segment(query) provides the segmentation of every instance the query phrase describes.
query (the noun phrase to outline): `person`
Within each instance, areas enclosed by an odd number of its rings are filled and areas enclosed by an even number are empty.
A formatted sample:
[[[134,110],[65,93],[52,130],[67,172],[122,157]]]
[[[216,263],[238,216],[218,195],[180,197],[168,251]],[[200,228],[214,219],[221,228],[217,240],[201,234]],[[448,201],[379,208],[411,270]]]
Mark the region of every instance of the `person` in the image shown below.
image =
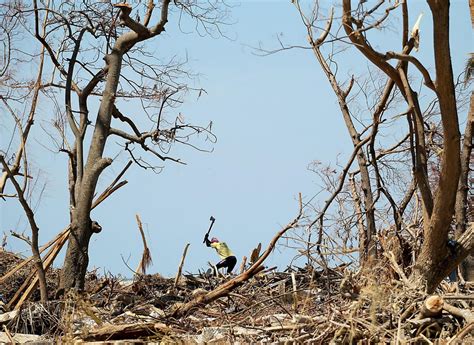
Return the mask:
[[[227,268],[227,274],[231,273],[237,262],[236,258],[225,242],[220,242],[217,238],[213,237],[210,241],[207,234],[205,240],[206,246],[214,248],[217,252],[221,259],[214,267],[215,275],[217,275],[217,270],[221,268]]]

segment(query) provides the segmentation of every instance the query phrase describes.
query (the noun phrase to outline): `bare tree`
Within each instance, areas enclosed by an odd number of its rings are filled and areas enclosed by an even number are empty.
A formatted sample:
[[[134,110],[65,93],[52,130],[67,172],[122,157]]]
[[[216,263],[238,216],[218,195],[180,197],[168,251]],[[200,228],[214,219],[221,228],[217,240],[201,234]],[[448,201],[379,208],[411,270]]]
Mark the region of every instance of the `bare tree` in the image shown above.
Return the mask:
[[[162,0],[158,4],[150,0],[144,4],[140,2],[134,10],[127,2],[113,5],[106,1],[65,1],[49,4],[34,0],[31,8],[24,6],[11,7],[15,12],[12,17],[24,17],[24,28],[32,33],[46,54],[45,68],[50,76],[49,81],[40,83],[39,87],[44,93],[44,102],[56,111],[56,117],[52,123],[59,136],[49,128],[45,129],[59,150],[68,156],[70,220],[70,235],[60,283],[61,289],[82,289],[89,260],[88,248],[91,236],[101,230],[101,226],[90,218],[92,202],[100,175],[113,161],[108,152],[107,143],[114,136],[138,166],[158,172],[163,169],[152,160],[169,161],[179,164],[186,164],[169,154],[172,147],[176,142],[200,150],[207,150],[195,144],[193,138],[203,137],[211,142],[216,142],[210,126],[197,126],[189,123],[180,115],[170,119],[171,110],[182,103],[187,92],[196,92],[200,94],[203,90],[190,88],[186,82],[193,75],[185,69],[184,63],[174,58],[168,61],[161,61],[146,42],[162,34],[170,18],[177,21],[179,26],[187,20],[191,20],[200,34],[221,34],[220,27],[226,20],[227,13],[225,5],[220,1],[210,1],[205,4],[190,0],[176,1]],[[121,108],[121,100],[133,102],[136,113],[127,115]],[[41,22],[45,23],[45,32],[41,32]],[[147,153],[149,158],[142,157],[139,151]],[[97,111],[96,117],[92,109]]]
[[[35,219],[34,211],[28,200],[34,186],[30,186],[29,181],[33,178],[30,171],[27,153],[27,143],[35,118],[44,72],[45,50],[43,46],[37,55],[38,65],[36,78],[32,81],[19,75],[15,69],[17,63],[23,60],[28,53],[22,50],[19,40],[19,29],[24,19],[22,15],[15,16],[21,8],[19,3],[5,3],[0,6],[0,15],[4,49],[3,54],[2,68],[0,74],[1,93],[0,91],[1,106],[12,117],[15,130],[11,135],[9,147],[1,148],[0,155],[0,163],[3,171],[0,177],[0,196],[5,202],[7,198],[17,198],[24,211],[30,226],[31,237],[14,233],[20,238],[26,241],[32,251],[40,288],[41,301],[45,303],[48,299],[48,293],[46,283],[45,272],[39,249],[39,228]],[[15,107],[24,103],[29,105],[29,109],[24,115]],[[41,26],[41,36],[44,37],[46,33],[46,21],[42,21]],[[9,181],[13,187],[15,194],[5,193]],[[12,144],[18,142],[18,147],[14,153],[10,153]]]
[[[466,231],[468,222],[473,220],[472,215],[469,216],[468,210],[472,208],[472,198],[469,194],[470,175],[473,169],[471,166],[474,160],[472,148],[473,144],[474,118],[474,92],[471,92],[466,128],[464,134],[461,157],[461,172],[459,181],[458,192],[456,198],[456,207],[455,211],[456,217],[456,239],[460,238]],[[461,273],[466,279],[474,280],[474,254],[472,252],[461,266]],[[466,64],[465,75],[465,82],[467,83],[472,79],[474,67],[474,53],[472,53]],[[474,27],[474,0],[469,0],[470,12],[472,27]]]
[[[411,53],[419,44],[419,19],[410,32],[409,24],[409,8],[406,1],[391,3],[381,1],[372,6],[361,1],[354,9],[350,0],[342,0],[341,25],[334,24],[333,11],[329,11],[324,28],[321,23],[325,17],[318,1],[307,15],[298,0],[293,2],[300,14],[308,36],[309,46],[324,71],[337,98],[339,106],[354,147],[350,160],[343,170],[337,187],[315,219],[309,226],[311,228],[319,222],[319,240],[314,244],[321,247],[322,222],[337,195],[348,188],[346,177],[351,176],[350,184],[355,213],[361,215],[353,220],[350,227],[358,229],[362,264],[367,253],[377,259],[376,249],[380,247],[377,238],[381,239],[380,229],[383,225],[381,216],[388,205],[393,215],[392,228],[401,243],[411,238],[416,245],[411,246],[415,262],[410,278],[412,283],[430,292],[466,257],[473,247],[473,229],[467,225],[467,219],[462,210],[467,204],[466,189],[468,166],[472,143],[472,114],[469,114],[468,124],[464,132],[464,145],[461,151],[458,111],[466,102],[460,99],[460,84],[453,76],[449,40],[449,2],[428,0],[433,20],[433,37],[435,82],[431,76],[427,67]],[[376,92],[369,93],[367,85],[361,77],[352,77],[346,82],[338,81],[341,65],[337,60],[338,53],[347,49],[358,50],[386,79],[385,85]],[[401,51],[377,52],[375,42],[369,39],[371,30],[384,28],[398,12],[401,19]],[[407,133],[392,148],[376,147],[376,139],[391,108],[399,112],[392,117],[406,119]],[[396,192],[386,181],[386,175],[403,168],[407,164],[411,165],[413,179],[405,193]],[[359,130],[354,123],[357,102],[361,97],[369,107],[365,111],[370,113],[371,123],[364,125],[362,121]],[[422,207],[422,216],[412,224],[404,215],[410,204],[416,205],[419,199]],[[431,95],[432,102],[420,103],[417,83],[420,78]],[[455,213],[460,234],[454,246],[450,245],[449,238]],[[356,157],[359,169],[349,174],[349,169]],[[430,174],[429,167],[440,165],[435,174]],[[354,175],[360,175],[360,184],[354,184]],[[404,157],[402,161],[393,159],[393,155],[400,155]],[[293,48],[282,43],[280,50]],[[455,210],[456,198],[459,205]]]

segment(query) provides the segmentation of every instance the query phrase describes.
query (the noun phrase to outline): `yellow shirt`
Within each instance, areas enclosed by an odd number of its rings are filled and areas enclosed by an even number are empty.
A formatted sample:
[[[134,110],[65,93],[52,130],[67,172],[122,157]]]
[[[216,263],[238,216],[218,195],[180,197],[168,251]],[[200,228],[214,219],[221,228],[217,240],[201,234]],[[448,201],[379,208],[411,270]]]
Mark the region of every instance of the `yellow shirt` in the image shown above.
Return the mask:
[[[233,256],[233,254],[225,242],[215,242],[210,244],[212,248],[216,249],[217,252],[221,259],[224,259],[230,256]]]

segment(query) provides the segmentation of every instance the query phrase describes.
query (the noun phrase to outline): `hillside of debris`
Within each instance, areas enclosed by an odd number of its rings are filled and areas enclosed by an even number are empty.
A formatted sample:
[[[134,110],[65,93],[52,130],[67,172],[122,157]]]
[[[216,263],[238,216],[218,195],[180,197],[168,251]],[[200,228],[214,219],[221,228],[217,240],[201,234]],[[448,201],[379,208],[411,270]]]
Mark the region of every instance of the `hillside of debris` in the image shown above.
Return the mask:
[[[272,342],[351,344],[355,343],[402,342],[428,343],[442,340],[451,343],[474,341],[474,284],[443,282],[435,295],[427,296],[414,290],[389,274],[390,267],[379,267],[368,273],[354,271],[350,265],[318,270],[308,267],[289,267],[280,273],[274,268],[263,269],[247,280],[236,283],[245,272],[245,267],[240,275],[215,277],[204,273],[180,275],[179,279],[163,277],[159,275],[136,275],[132,281],[113,276],[100,276],[95,272],[88,272],[85,292],[71,292],[59,299],[54,299],[58,281],[58,271],[50,268],[47,273],[47,282],[51,300],[44,304],[38,303],[39,295],[36,291],[18,308],[16,302],[22,299],[18,292],[31,273],[31,262],[4,279],[6,274],[23,263],[24,259],[3,250],[0,254],[0,288],[3,303],[0,318],[3,330],[0,341],[20,343],[30,341],[68,342],[72,341],[139,340],[187,343]],[[213,300],[208,298],[224,287],[225,292]]]

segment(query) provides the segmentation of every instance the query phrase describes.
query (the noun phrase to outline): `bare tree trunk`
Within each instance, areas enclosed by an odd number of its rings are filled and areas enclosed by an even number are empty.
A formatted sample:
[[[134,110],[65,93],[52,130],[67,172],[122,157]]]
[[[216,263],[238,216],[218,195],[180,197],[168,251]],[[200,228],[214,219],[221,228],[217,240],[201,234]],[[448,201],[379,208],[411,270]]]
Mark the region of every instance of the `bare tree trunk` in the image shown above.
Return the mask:
[[[66,289],[75,288],[81,290],[84,288],[84,280],[89,261],[88,250],[90,239],[93,233],[91,226],[90,212],[94,193],[98,179],[101,173],[107,166],[111,164],[111,159],[102,158],[103,153],[110,126],[112,110],[120,76],[121,65],[122,61],[122,53],[115,47],[110,54],[105,57],[108,72],[102,100],[100,106],[90,147],[88,159],[86,163],[81,181],[76,181],[75,188],[75,197],[76,207],[71,213],[71,231],[65,260],[61,278],[61,288]],[[116,46],[120,43],[120,39],[116,41]]]
[[[436,73],[436,91],[439,101],[443,131],[443,152],[441,158],[441,165],[440,178],[433,204],[433,212],[427,228],[425,225],[424,240],[420,254],[414,268],[411,279],[428,292],[433,291],[439,283],[454,266],[456,260],[449,260],[449,252],[447,247],[448,233],[453,216],[461,168],[460,163],[460,136],[450,52],[449,37],[449,2],[445,1],[428,0],[432,12],[434,36],[434,46]]]
[[[39,282],[40,290],[41,302],[45,303],[48,299],[45,271],[44,272],[43,262],[40,255],[38,240],[39,238],[39,228],[36,223],[33,212],[25,198],[24,193],[7,164],[2,155],[0,155],[0,162],[12,183],[18,195],[18,198],[23,208],[31,227],[32,239],[29,243],[31,247],[32,253],[34,258],[34,262],[37,269],[37,274]]]
[[[456,199],[456,240],[463,234],[466,229],[468,218],[467,212],[470,201],[468,197],[469,185],[470,168],[470,164],[472,157],[472,145],[474,125],[474,92],[471,92],[470,105],[468,114],[468,118],[464,135],[463,145],[461,157],[461,174],[459,184],[458,193]],[[460,266],[460,271],[463,279],[470,281],[474,281],[474,254],[473,252],[464,260]],[[474,0],[469,0],[470,13],[472,26],[474,27]],[[472,63],[469,63],[468,67],[469,69]]]
[[[350,174],[349,178],[349,182],[351,187],[351,194],[354,205],[354,208],[356,212],[356,218],[357,216],[356,222],[358,231],[359,247],[359,253],[361,253],[359,256],[359,263],[362,268],[365,258],[366,257],[361,254],[365,252],[365,244],[367,243],[366,234],[365,228],[363,222],[363,215],[362,208],[359,195],[357,189],[357,188],[353,174]]]
[[[359,254],[361,258],[361,262],[365,262],[370,258],[376,257],[376,243],[375,245],[376,229],[374,211],[374,201],[366,155],[362,149],[357,152],[357,159],[361,177],[361,186],[363,197],[363,203],[365,211],[365,215],[366,227],[364,236],[358,239],[361,241],[360,247],[362,250]],[[342,90],[329,66],[322,55],[315,41],[312,44],[314,53],[325,73],[338,99],[339,106],[341,110],[345,124],[350,135],[354,148],[361,144],[361,137],[354,125],[346,99],[350,91],[353,84],[353,79],[346,91]]]
[[[77,218],[73,216],[73,220],[71,224],[71,231],[69,236],[68,245],[60,282],[60,289],[66,289],[75,288],[81,290],[84,288],[85,280],[85,276],[89,261],[88,250],[89,243],[92,233],[89,225],[85,225],[84,223],[90,223],[88,214],[86,214],[87,220],[82,222],[84,224],[80,224],[80,222]]]
[[[73,183],[74,189],[74,208],[71,212],[71,231],[61,279],[60,288],[66,290],[71,288],[84,289],[85,276],[89,260],[88,251],[90,239],[94,231],[90,217],[91,206],[98,179],[103,170],[112,163],[112,159],[103,157],[106,142],[110,133],[112,114],[115,104],[115,98],[120,78],[123,59],[123,55],[129,51],[135,44],[158,35],[163,31],[168,19],[168,7],[171,0],[162,0],[160,21],[153,28],[148,28],[140,23],[133,20],[129,17],[131,6],[124,4],[117,5],[120,9],[120,18],[123,24],[132,30],[118,37],[110,53],[105,56],[106,67],[102,70],[106,72],[106,81],[90,145],[87,161],[83,167],[81,163],[83,133],[76,128],[75,134],[76,138],[76,153],[80,153],[80,160],[76,160],[76,172],[80,172]],[[79,92],[81,108],[87,110],[87,99]],[[98,81],[97,75],[88,83],[93,87]],[[154,6],[152,0],[149,4],[149,10],[152,11]],[[147,26],[149,18],[148,14],[145,22]],[[66,109],[68,106],[68,99],[66,98]],[[66,97],[69,93],[66,89]],[[80,42],[80,37],[76,42]],[[70,63],[74,63],[73,58]],[[68,76],[72,74],[68,72]]]
[[[469,201],[468,199],[470,168],[470,164],[472,153],[472,144],[474,125],[474,92],[471,93],[469,110],[465,133],[464,132],[463,146],[461,156],[461,173],[459,181],[458,190],[456,197],[456,204],[455,208],[456,220],[455,238],[458,239],[466,230],[468,219],[467,213]],[[463,278],[469,280],[473,279],[474,269],[474,257],[472,252],[469,257],[460,266]]]
[[[48,294],[46,282],[46,276],[39,248],[39,228],[36,222],[33,211],[25,198],[25,192],[27,187],[28,175],[28,166],[26,150],[26,145],[29,134],[33,125],[37,108],[39,95],[42,85],[45,57],[45,47],[42,45],[39,57],[38,73],[34,85],[30,109],[26,123],[23,129],[21,122],[15,118],[20,132],[20,143],[15,156],[13,164],[9,166],[1,154],[0,159],[3,172],[0,177],[0,195],[3,193],[7,180],[10,179],[17,193],[20,202],[27,217],[31,230],[31,241],[28,242],[31,248],[39,284],[41,302],[45,303],[48,299]],[[44,19],[42,25],[42,36],[46,36],[46,28],[49,11],[46,4],[46,10]],[[18,174],[23,176],[24,182],[22,188],[14,177]],[[19,172],[22,159],[24,162],[24,170],[21,175]],[[9,107],[5,99],[0,96],[7,107]]]
[[[13,164],[9,166],[11,172],[14,176],[19,173],[21,161],[24,156],[25,147],[31,129],[34,124],[34,120],[40,91],[42,87],[42,82],[45,53],[45,48],[43,45],[40,52],[38,71],[37,77],[34,86],[30,109],[26,123],[22,131],[20,144],[16,152]],[[4,170],[0,177],[0,195],[3,194],[8,175]],[[49,11],[47,9],[46,11],[42,29],[42,37],[46,36],[46,25]],[[25,168],[24,175],[24,179],[27,179],[27,172]],[[0,96],[4,103],[6,103],[2,96]]]
[[[454,212],[455,201],[460,173],[460,136],[450,52],[449,37],[449,1],[441,0],[428,0],[433,19],[434,38],[434,49],[436,73],[436,85],[432,81],[428,71],[417,59],[409,55],[390,52],[383,54],[376,51],[366,40],[366,36],[360,31],[363,25],[352,17],[351,0],[343,0],[343,23],[345,31],[351,41],[364,55],[368,59],[377,66],[393,80],[410,106],[415,140],[415,155],[414,166],[417,183],[422,199],[424,211],[424,241],[410,280],[427,291],[432,291],[446,275],[459,262],[460,258],[453,255],[465,255],[470,251],[471,241],[465,241],[465,247],[455,253],[450,253],[447,247],[448,233]],[[423,75],[425,85],[435,92],[439,101],[443,131],[443,151],[441,157],[441,167],[439,183],[433,198],[427,178],[422,114],[417,100],[417,96],[410,86],[408,78],[402,69],[395,69],[387,60],[395,57],[403,61],[411,61],[420,71]],[[387,12],[394,10],[392,6]]]

